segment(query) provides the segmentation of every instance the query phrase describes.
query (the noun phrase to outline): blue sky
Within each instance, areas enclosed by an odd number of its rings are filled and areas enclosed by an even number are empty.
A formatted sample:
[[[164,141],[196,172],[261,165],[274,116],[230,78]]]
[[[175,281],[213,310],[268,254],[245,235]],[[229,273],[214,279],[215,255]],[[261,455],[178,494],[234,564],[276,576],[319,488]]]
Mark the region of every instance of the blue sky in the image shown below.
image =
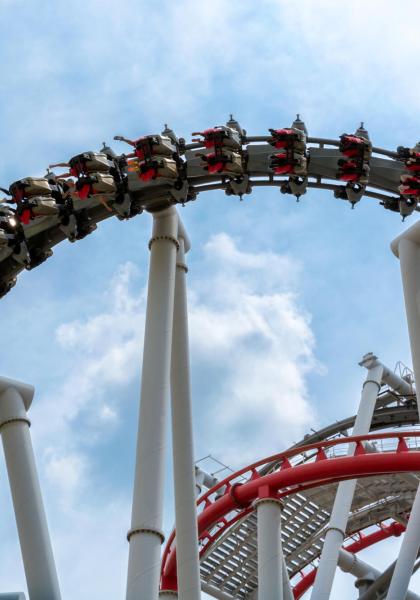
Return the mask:
[[[417,143],[420,90],[412,65],[420,50],[417,23],[420,13],[418,1],[406,0],[404,9],[390,0],[350,3],[272,0],[199,3],[192,0],[149,2],[143,0],[59,2],[0,0],[2,69],[0,103],[2,118],[0,179],[3,186],[22,176],[42,174],[49,163],[64,160],[80,151],[98,148],[116,134],[137,135],[160,132],[165,122],[188,140],[192,131],[223,123],[232,112],[250,135],[265,134],[269,127],[288,126],[299,111],[312,135],[332,137],[354,130],[363,119],[375,145],[391,148]],[[189,281],[196,457],[212,454],[234,467],[285,447],[308,431],[354,412],[364,374],[357,364],[364,352],[373,351],[391,368],[397,361],[410,362],[398,263],[389,250],[389,242],[405,228],[397,215],[385,211],[371,199],[365,199],[352,211],[329,193],[311,191],[298,203],[274,189],[257,189],[242,202],[221,193],[207,193],[180,211],[192,239]],[[127,223],[113,219],[103,223],[93,235],[76,244],[62,243],[48,262],[32,272],[23,273],[13,291],[2,301],[2,333],[7,345],[0,362],[2,374],[32,382],[37,390],[31,414],[32,431],[64,597],[80,598],[123,597],[127,557],[125,533],[129,526],[148,253],[151,217],[143,215]],[[0,579],[2,591],[24,588],[24,583],[5,471],[1,465]],[[345,598],[354,596],[349,578],[339,578],[335,591]],[[173,522],[169,462],[166,530]],[[387,548],[374,558],[378,566],[387,565]]]

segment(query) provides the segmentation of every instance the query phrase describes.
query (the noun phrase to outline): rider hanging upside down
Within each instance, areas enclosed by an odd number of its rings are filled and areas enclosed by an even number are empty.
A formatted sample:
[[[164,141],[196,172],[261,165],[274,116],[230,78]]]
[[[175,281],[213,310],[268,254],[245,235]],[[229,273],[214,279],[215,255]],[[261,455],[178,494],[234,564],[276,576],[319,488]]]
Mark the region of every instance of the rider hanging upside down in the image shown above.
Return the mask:
[[[339,149],[342,154],[348,158],[354,159],[358,159],[365,162],[369,161],[372,153],[372,146],[369,140],[355,135],[348,134],[344,134],[340,136],[340,142]]]
[[[242,159],[240,154],[236,152],[232,152],[228,150],[221,151],[219,148],[217,151],[206,155],[202,154],[199,155],[205,164],[204,169],[208,171],[209,174],[223,174],[235,176],[241,175],[243,171]]]
[[[29,177],[17,181],[12,184],[9,189],[9,193],[12,197],[11,202],[17,203],[15,213],[17,220],[24,225],[29,225],[31,221],[38,217],[57,215],[58,211],[55,200],[52,196],[52,191],[47,178],[33,178]]]
[[[306,158],[304,155],[294,152],[287,151],[272,155],[270,162],[270,167],[276,175],[287,175],[305,176],[306,174],[307,163]]]
[[[341,159],[338,161],[339,169],[337,175],[338,179],[349,182],[354,183],[359,183],[364,184],[368,182],[369,170],[369,166],[367,163],[363,163],[358,160],[349,160]]]
[[[122,136],[114,136],[115,141],[116,140],[125,142],[134,148],[134,152],[127,155],[127,158],[131,158],[135,157],[141,161],[146,161],[151,159],[156,156],[174,157],[178,150],[176,145],[168,136],[154,135],[140,137],[136,140],[130,140]]]
[[[399,157],[404,160],[405,166],[407,171],[412,172],[420,172],[420,143],[413,148],[399,147],[397,150]]]
[[[229,127],[221,126],[207,129],[202,132],[193,132],[192,135],[203,136],[204,140],[197,138],[193,138],[192,142],[198,142],[208,149],[215,148],[229,148],[238,150],[242,148],[242,142],[240,134],[237,130]]]
[[[174,160],[166,158],[159,158],[155,156],[151,159],[146,161],[132,160],[128,162],[128,168],[129,172],[137,172],[140,179],[145,182],[149,182],[158,178],[163,178],[175,180],[179,178],[177,164]]]
[[[412,196],[420,199],[420,177],[415,176],[410,174],[403,174],[401,177],[401,184],[398,189],[401,195],[406,196]]]
[[[372,152],[372,147],[371,143],[367,137],[363,137],[359,135],[347,134],[340,135],[340,142],[339,149],[345,158],[339,159],[338,162],[339,169],[337,173],[337,179],[351,183],[358,183],[363,185],[367,184],[369,176],[369,162]]]
[[[272,136],[272,140],[270,140],[270,144],[279,149],[287,149],[300,154],[304,154],[306,150],[306,145],[305,143],[306,137],[304,132],[295,128],[285,128],[277,130],[269,129]]]

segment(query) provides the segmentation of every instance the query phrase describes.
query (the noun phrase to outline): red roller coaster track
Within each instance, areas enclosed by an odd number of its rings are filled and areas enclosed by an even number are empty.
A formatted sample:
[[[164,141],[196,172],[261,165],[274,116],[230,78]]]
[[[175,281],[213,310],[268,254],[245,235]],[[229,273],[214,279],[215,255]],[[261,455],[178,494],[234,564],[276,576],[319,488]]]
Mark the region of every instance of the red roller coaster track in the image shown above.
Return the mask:
[[[253,510],[252,504],[256,499],[271,496],[281,498],[316,487],[339,482],[348,479],[362,478],[382,474],[390,474],[420,471],[420,453],[415,443],[420,436],[420,431],[381,433],[328,440],[289,450],[259,461],[240,470],[226,478],[198,499],[197,504],[202,510],[198,516],[199,539],[204,545],[201,555],[235,522]],[[177,590],[175,532],[172,532],[163,554],[161,577],[161,589],[170,590]],[[393,448],[385,451],[370,453],[366,451],[363,441],[393,442]],[[268,463],[279,462],[279,467],[274,472],[261,476],[257,469]],[[396,535],[396,525],[387,536],[382,530],[370,540],[372,544],[392,535]],[[350,443],[355,443],[354,455],[337,454],[340,446],[347,451]],[[350,551],[358,551],[370,545],[368,535],[366,540]],[[223,495],[216,499],[211,499],[221,489],[225,487]],[[244,483],[238,482],[239,477],[247,479]],[[300,589],[307,584],[300,583]],[[309,578],[307,585],[312,585]]]

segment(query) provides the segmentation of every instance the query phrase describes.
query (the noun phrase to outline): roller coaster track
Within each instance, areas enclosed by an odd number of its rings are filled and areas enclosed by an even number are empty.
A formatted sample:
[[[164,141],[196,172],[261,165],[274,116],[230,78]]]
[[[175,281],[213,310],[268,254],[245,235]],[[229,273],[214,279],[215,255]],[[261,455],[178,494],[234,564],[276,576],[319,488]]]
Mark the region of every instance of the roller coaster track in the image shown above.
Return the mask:
[[[261,460],[230,475],[198,499],[201,580],[214,589],[220,589],[233,598],[251,598],[258,586],[255,555],[257,526],[253,501],[256,492],[268,484],[284,501],[283,547],[288,570],[294,589],[295,598],[300,598],[313,583],[316,573],[316,561],[321,551],[325,529],[329,521],[329,511],[335,495],[335,483],[349,476],[346,470],[350,465],[345,456],[350,441],[358,441],[354,465],[360,480],[352,514],[350,518],[345,549],[354,553],[391,536],[399,536],[405,529],[405,524],[419,480],[409,472],[418,470],[418,465],[409,464],[404,458],[418,457],[419,432],[402,431],[384,434],[382,429],[397,427],[407,428],[418,423],[418,413],[415,395],[405,399],[386,388],[378,397],[371,430],[382,430],[381,433],[364,436],[362,441],[376,442],[375,452],[371,456],[375,464],[371,472],[362,473],[357,456],[367,456],[360,439],[347,437],[347,430],[354,425],[355,417],[350,417],[310,434],[286,452]],[[176,564],[175,532],[171,533],[165,548],[162,563],[162,589],[176,589]],[[325,460],[330,460],[328,472],[310,475],[303,470],[327,467]],[[302,477],[290,484],[293,469],[302,469]],[[239,499],[251,485],[254,491],[244,499]],[[399,466],[394,465],[392,456],[399,456]],[[390,466],[379,466],[382,461]]]
[[[155,212],[177,203],[185,204],[193,200],[206,191],[222,190],[229,195],[241,195],[259,187],[277,187],[286,193],[291,193],[287,185],[291,178],[274,174],[270,164],[270,159],[275,151],[269,135],[247,136],[235,121],[230,121],[227,125],[240,128],[242,145],[241,151],[245,166],[242,174],[236,177],[222,173],[209,174],[203,167],[199,155],[207,150],[202,143],[185,144],[182,139],[182,157],[184,173],[181,189],[168,179],[163,177],[144,183],[133,173],[128,173],[126,190],[129,197],[133,216],[145,211]],[[360,187],[359,195],[378,200],[387,208],[398,211],[400,178],[406,166],[398,152],[373,146],[369,166],[369,175],[367,183]],[[337,164],[342,156],[339,150],[340,140],[326,138],[306,137],[307,173],[301,194],[308,188],[333,191],[337,197],[345,198],[345,185],[337,179]],[[67,238],[56,216],[43,216],[23,226],[27,247],[41,258],[34,264],[27,264],[26,268],[32,268],[51,256],[53,247]],[[115,200],[115,193],[93,195],[86,200],[76,200],[74,208],[76,214],[82,210],[87,216],[92,230],[103,220],[115,216],[124,219]],[[16,277],[25,267],[10,248],[0,249],[0,296],[8,292],[16,282]],[[0,208],[6,204],[0,200]],[[105,196],[106,206],[102,203]],[[165,129],[164,134],[171,130]]]

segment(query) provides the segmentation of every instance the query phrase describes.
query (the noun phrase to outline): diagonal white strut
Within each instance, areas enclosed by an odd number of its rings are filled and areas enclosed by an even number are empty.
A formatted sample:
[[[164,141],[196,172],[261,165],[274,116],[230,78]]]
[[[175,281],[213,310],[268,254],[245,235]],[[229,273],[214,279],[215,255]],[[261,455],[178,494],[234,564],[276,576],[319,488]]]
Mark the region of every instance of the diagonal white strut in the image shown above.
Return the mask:
[[[418,222],[393,241],[391,246],[393,251],[400,260],[400,264],[411,350],[416,385],[420,380],[420,223]],[[390,585],[387,596],[387,600],[404,600],[409,584],[420,545],[420,487],[419,487],[412,507],[410,516]]]
[[[340,548],[345,538],[346,529],[357,480],[350,480],[339,483],[329,523],[326,533],[323,547],[312,593],[311,600],[329,600],[338,561]],[[352,435],[362,435],[369,432],[377,396],[380,389],[383,372],[383,367],[373,355],[367,355],[361,364],[369,370],[363,386],[361,400]],[[354,443],[349,449],[349,454],[354,454]]]
[[[182,225],[179,229],[179,246],[176,269],[171,371],[171,400],[173,459],[175,501],[178,600],[201,600],[196,500],[195,493],[196,488],[194,458],[189,350],[186,275],[188,270],[185,259],[185,251],[189,249],[188,240]]]
[[[153,215],[153,232],[150,244],[150,260],[141,389],[139,422],[131,526],[128,536],[130,544],[126,600],[157,600],[159,586],[161,545],[164,539],[161,531],[163,520],[163,500],[166,434],[166,420],[168,407],[176,260],[178,244],[178,219],[176,209],[172,207]]]
[[[18,532],[25,573],[30,600],[60,600],[61,596],[47,523],[30,435],[27,411],[32,401],[34,391],[32,386],[0,377],[0,428]]]

